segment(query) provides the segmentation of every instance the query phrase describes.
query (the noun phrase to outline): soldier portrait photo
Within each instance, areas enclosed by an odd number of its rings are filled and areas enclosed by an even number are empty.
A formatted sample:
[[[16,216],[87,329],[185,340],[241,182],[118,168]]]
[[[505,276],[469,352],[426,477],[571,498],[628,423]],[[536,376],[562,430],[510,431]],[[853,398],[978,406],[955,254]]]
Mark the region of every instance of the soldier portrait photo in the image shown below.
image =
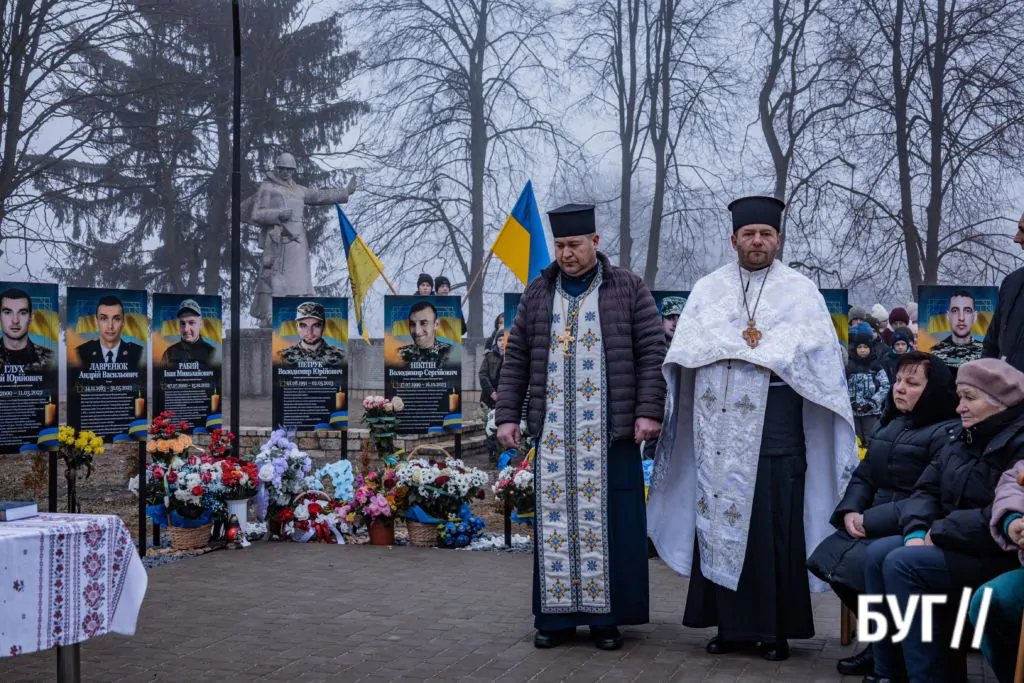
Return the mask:
[[[932,354],[944,361],[953,371],[968,362],[981,358],[983,354],[983,340],[992,316],[998,291],[995,287],[921,286],[919,296],[919,349]]]
[[[689,291],[652,291],[652,295],[660,312],[663,330],[665,334],[666,343],[670,343],[675,333],[679,317],[685,307]]]
[[[203,323],[202,309],[199,303],[193,299],[187,299],[181,302],[177,312],[177,321],[180,340],[167,348],[163,355],[162,360],[165,366],[175,366],[181,362],[197,361],[205,367],[213,364],[217,351],[213,345],[203,339],[201,335]]]
[[[0,365],[23,365],[26,372],[36,372],[55,364],[56,354],[50,350],[32,342],[29,336],[29,331],[33,321],[34,312],[30,295],[24,290],[12,287],[0,292],[0,350]]]
[[[101,297],[97,302],[94,317],[99,336],[76,347],[75,352],[80,366],[86,368],[93,364],[124,363],[130,369],[138,368],[143,363],[143,347],[123,338],[126,321],[124,302],[117,296],[110,293]]]
[[[423,362],[430,362],[439,366],[444,364],[448,361],[453,348],[451,344],[438,340],[437,336],[441,321],[436,307],[428,301],[421,301],[411,307],[408,318],[409,333],[414,343],[402,346],[398,350],[399,355],[404,363]]]
[[[312,361],[335,367],[343,365],[345,361],[345,349],[330,344],[324,338],[326,316],[324,306],[317,302],[307,301],[300,304],[296,309],[295,320],[299,338],[298,342],[280,351],[279,356],[285,365],[294,365],[302,361]]]

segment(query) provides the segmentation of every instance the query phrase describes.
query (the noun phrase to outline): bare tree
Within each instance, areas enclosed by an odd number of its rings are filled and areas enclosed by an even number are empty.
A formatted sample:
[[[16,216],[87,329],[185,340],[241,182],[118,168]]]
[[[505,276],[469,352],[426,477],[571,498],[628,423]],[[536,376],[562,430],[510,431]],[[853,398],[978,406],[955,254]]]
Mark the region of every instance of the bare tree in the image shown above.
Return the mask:
[[[856,16],[844,19],[846,26],[860,26],[859,32],[850,31],[868,79],[857,95],[865,109],[859,124],[862,175],[846,189],[860,200],[862,214],[895,230],[900,237],[911,286],[976,278],[991,281],[1006,263],[999,204],[1006,191],[1006,171],[1016,174],[1024,147],[1024,29],[1019,20],[1024,13],[1022,0],[980,0],[966,4],[950,0],[868,0],[859,4]]]
[[[730,93],[728,59],[719,48],[716,21],[734,4],[730,0],[702,3],[689,3],[684,0],[642,0],[646,58],[647,134],[652,151],[653,173],[653,193],[644,277],[649,287],[656,286],[663,225],[672,214],[686,213],[685,199],[690,174],[703,174],[705,170],[690,159],[702,142],[714,151],[725,129],[720,109],[721,99]],[[681,205],[666,211],[667,194],[674,186]],[[685,138],[689,159],[680,159],[677,155],[678,146]]]
[[[22,242],[27,266],[29,249],[34,245],[67,246],[59,226],[54,230],[41,210],[49,195],[63,192],[72,188],[42,189],[38,183],[50,174],[55,166],[79,154],[91,141],[94,129],[90,121],[65,121],[63,126],[52,126],[53,122],[67,116],[80,99],[78,88],[89,75],[83,64],[90,51],[103,49],[121,38],[126,27],[126,6],[118,0],[0,0],[0,15],[2,19],[2,44],[0,48],[0,77],[3,81],[3,91],[0,97],[0,255],[12,240]],[[59,223],[62,216],[49,216]]]
[[[570,64],[579,65],[589,74],[596,87],[584,100],[597,101],[603,109],[614,114],[620,166],[617,192],[619,200],[618,231],[619,264],[624,268],[631,269],[634,240],[632,234],[632,203],[634,178],[642,159],[646,139],[645,102],[648,91],[644,83],[647,59],[642,19],[643,0],[599,0],[579,5],[577,11],[585,28],[570,58]]]
[[[548,13],[528,0],[363,0],[353,12],[362,20],[361,31],[372,38],[364,46],[365,63],[379,92],[371,104],[378,115],[364,141],[364,154],[379,171],[376,183],[387,204],[362,217],[379,220],[387,226],[387,239],[378,242],[385,253],[408,251],[411,243],[418,246],[410,256],[422,263],[447,249],[460,276],[452,278],[456,287],[472,278],[483,265],[489,224],[494,232],[527,178],[525,172],[538,147],[547,141],[557,155],[558,134],[547,116],[534,102],[553,74],[543,58],[554,51]],[[470,333],[483,334],[483,289],[475,288],[469,299]]]
[[[803,215],[799,203],[808,201],[807,193],[838,169],[842,170],[847,164],[842,147],[842,124],[851,114],[858,77],[857,69],[849,69],[849,60],[836,39],[842,34],[834,0],[772,0],[769,21],[758,21],[766,58],[757,99],[758,116],[761,130],[771,161],[773,176],[773,196],[787,203],[786,224]],[[808,219],[815,224],[821,219],[813,210]]]

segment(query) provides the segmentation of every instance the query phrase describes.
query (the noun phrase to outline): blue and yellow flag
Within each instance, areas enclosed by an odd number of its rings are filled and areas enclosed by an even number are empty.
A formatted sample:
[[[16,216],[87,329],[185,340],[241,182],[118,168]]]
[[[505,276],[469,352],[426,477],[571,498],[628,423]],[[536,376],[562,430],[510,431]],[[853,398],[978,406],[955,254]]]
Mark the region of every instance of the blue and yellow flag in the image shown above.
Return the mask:
[[[355,231],[352,225],[344,213],[340,204],[336,204],[340,225],[341,234],[348,266],[356,318],[359,334],[369,343],[369,335],[363,324],[363,302],[370,288],[378,277],[383,274],[383,265],[362,239]]]
[[[511,213],[502,228],[491,250],[513,273],[525,286],[539,275],[543,269],[551,263],[540,215],[532,185],[532,181],[528,181]]]

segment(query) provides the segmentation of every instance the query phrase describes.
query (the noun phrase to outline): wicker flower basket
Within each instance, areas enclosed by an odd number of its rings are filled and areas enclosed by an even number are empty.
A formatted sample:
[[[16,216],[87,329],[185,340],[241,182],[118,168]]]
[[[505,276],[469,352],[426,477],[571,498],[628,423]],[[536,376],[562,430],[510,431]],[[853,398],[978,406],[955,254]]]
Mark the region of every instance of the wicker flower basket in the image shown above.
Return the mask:
[[[408,529],[410,545],[418,547],[436,547],[438,539],[437,525],[431,524],[426,524],[410,520],[406,520],[406,524]]]
[[[412,546],[423,547],[438,547],[438,533],[436,524],[426,524],[406,519],[406,523],[409,534],[409,541]],[[410,460],[417,457],[450,458],[451,454],[444,448],[434,445],[421,445],[413,449],[407,456]]]
[[[181,551],[193,550],[206,547],[210,542],[212,531],[212,524],[207,524],[202,526],[193,528],[189,528],[169,527],[172,547],[174,550]]]

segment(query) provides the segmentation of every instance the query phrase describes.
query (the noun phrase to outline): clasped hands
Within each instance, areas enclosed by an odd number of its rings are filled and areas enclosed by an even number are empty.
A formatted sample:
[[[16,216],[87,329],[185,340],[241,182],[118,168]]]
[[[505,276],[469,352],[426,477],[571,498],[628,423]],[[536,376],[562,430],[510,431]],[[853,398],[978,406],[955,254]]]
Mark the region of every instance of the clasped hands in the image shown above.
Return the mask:
[[[661,430],[661,423],[650,418],[640,417],[635,420],[634,431],[634,440],[638,445],[645,441],[650,441],[658,438]],[[508,448],[518,448],[522,437],[519,423],[503,423],[498,428],[497,437],[500,443]]]

